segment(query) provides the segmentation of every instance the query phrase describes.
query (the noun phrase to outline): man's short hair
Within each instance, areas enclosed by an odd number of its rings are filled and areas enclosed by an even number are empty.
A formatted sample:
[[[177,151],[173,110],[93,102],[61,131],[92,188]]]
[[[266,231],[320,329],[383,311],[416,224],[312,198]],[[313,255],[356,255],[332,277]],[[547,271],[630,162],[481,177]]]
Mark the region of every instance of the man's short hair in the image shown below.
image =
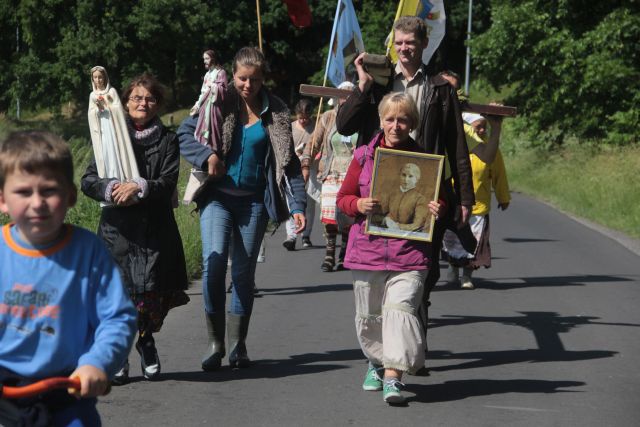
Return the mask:
[[[413,33],[416,39],[426,42],[428,39],[428,34],[426,25],[424,20],[418,17],[414,16],[402,16],[394,23],[393,28],[394,32],[399,31],[405,33]]]
[[[17,170],[32,174],[38,174],[44,171],[49,171],[60,175],[70,186],[74,187],[73,180],[74,176],[72,155],[67,143],[59,137],[50,132],[34,130],[11,132],[0,144],[0,189],[4,187],[6,177]]]

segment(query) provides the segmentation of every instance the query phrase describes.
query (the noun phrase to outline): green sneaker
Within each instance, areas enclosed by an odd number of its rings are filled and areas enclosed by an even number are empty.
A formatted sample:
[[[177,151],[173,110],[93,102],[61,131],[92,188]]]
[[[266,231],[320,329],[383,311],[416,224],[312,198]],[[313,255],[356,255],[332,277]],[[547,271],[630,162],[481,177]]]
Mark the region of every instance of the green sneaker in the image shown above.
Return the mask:
[[[390,404],[399,404],[405,402],[405,397],[401,393],[401,388],[405,386],[396,378],[389,379],[384,379],[383,386],[383,400]]]
[[[379,375],[377,370],[373,365],[369,365],[362,387],[365,391],[379,391],[383,389],[383,383],[382,379]]]

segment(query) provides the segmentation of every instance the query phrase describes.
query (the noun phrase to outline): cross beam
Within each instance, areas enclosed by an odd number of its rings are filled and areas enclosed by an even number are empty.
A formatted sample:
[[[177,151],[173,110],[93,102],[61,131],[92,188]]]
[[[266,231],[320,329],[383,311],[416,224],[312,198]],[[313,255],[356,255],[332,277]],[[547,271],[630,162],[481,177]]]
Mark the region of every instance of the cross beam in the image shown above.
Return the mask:
[[[517,108],[510,106],[495,105],[471,103],[465,101],[461,103],[462,109],[464,111],[472,112],[485,115],[491,115],[507,117],[515,117],[517,114]],[[351,91],[329,87],[301,84],[299,90],[300,94],[309,96],[324,97],[347,98],[351,93]]]

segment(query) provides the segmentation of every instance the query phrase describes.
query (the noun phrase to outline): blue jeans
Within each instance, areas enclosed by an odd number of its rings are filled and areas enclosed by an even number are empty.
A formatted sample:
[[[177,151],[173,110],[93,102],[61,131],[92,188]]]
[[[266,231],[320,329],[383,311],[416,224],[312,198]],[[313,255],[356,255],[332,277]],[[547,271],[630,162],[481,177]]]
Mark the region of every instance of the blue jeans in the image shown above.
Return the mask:
[[[203,296],[206,312],[212,314],[224,311],[226,299],[225,282],[230,241],[233,239],[231,278],[233,285],[232,296],[229,313],[237,315],[251,315],[254,297],[253,291],[257,258],[267,225],[268,215],[265,207],[263,194],[244,196],[234,196],[215,191],[201,202],[200,217],[202,240],[203,268]]]
[[[53,426],[78,427],[100,427],[102,424],[96,408],[97,400],[94,398],[90,399],[81,399],[76,403],[60,411],[53,413]]]

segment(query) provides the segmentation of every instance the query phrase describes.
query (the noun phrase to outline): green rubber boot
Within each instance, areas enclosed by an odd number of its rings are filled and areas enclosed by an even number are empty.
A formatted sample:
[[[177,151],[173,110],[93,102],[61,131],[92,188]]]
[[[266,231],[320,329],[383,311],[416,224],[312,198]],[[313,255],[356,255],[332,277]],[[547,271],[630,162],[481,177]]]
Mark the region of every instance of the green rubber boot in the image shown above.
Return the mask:
[[[225,311],[213,314],[205,313],[208,336],[208,344],[207,351],[203,357],[202,362],[202,369],[205,371],[215,371],[221,367],[222,359],[225,355]]]
[[[247,354],[246,343],[245,343],[248,331],[250,316],[246,316],[229,314],[227,320],[227,329],[230,349],[229,358],[229,364],[232,369],[239,368],[247,368],[250,364],[250,360]]]

